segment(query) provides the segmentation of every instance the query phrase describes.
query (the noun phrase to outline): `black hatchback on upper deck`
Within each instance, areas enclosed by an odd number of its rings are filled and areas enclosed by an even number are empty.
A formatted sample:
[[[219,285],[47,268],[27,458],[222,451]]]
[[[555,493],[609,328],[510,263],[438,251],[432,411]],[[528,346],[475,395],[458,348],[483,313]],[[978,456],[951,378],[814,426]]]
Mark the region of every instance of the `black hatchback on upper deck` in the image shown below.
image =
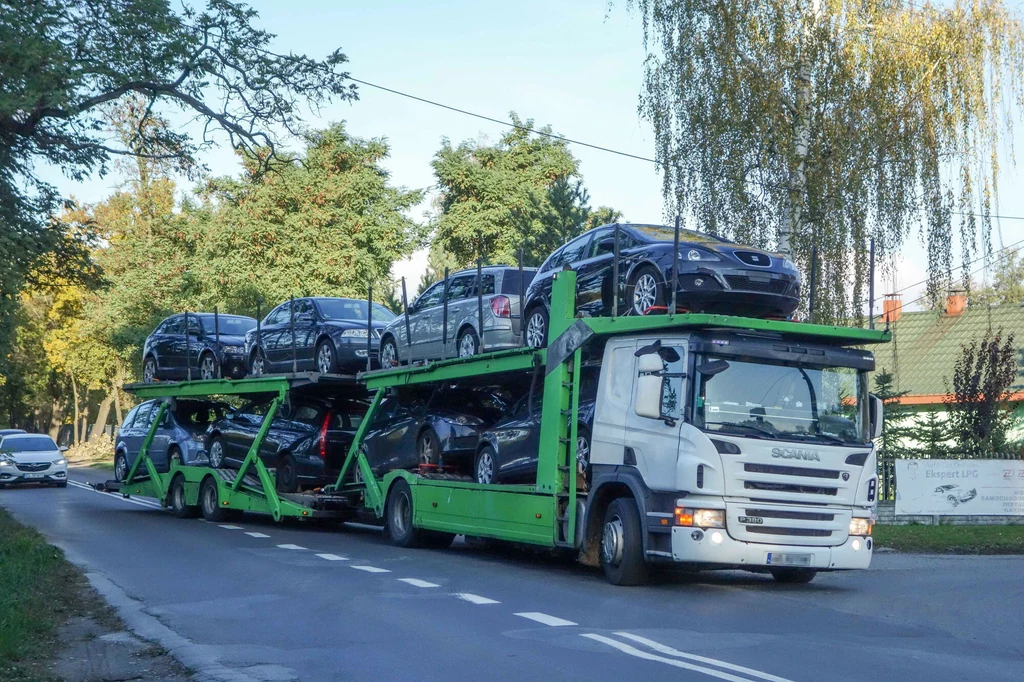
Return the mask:
[[[593,229],[568,242],[547,258],[526,292],[526,336],[528,345],[539,347],[546,344],[553,273],[568,266],[577,272],[576,312],[592,316],[610,316],[613,308],[613,265],[615,246],[614,230],[619,229],[619,269],[618,314],[640,315],[664,311],[669,302],[674,263],[674,228],[656,225],[612,224]],[[677,305],[681,312],[700,312],[761,317],[788,318],[799,303],[800,275],[795,265],[785,257],[738,244],[709,234],[681,229],[678,258],[679,268]]]
[[[149,383],[157,380],[192,379],[212,379],[220,376],[237,379],[245,376],[246,370],[244,339],[246,332],[256,326],[256,319],[235,315],[216,315],[212,313],[186,313],[174,315],[163,320],[145,342],[143,352],[143,381]]]

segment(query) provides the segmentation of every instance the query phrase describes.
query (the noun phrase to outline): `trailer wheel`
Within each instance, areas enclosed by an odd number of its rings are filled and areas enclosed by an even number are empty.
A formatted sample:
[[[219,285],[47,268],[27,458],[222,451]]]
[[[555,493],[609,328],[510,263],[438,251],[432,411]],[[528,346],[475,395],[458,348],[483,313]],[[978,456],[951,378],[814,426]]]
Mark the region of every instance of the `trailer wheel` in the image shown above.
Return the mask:
[[[221,522],[227,519],[226,510],[221,507],[219,497],[219,490],[216,482],[212,477],[208,477],[203,480],[200,491],[200,503],[202,514],[204,519],[210,522]]]
[[[805,584],[811,582],[817,574],[816,569],[802,568],[778,568],[771,570],[771,574],[776,582],[787,584]]]
[[[187,505],[185,493],[184,477],[178,473],[171,482],[169,493],[171,511],[174,516],[178,518],[193,518],[197,516],[199,512],[199,508],[194,505]]]
[[[612,501],[605,514],[601,545],[601,564],[606,577],[611,583],[619,586],[640,585],[646,583],[649,574],[644,555],[640,520],[636,505],[631,498],[621,497]]]
[[[423,532],[413,526],[413,503],[411,489],[407,482],[399,479],[392,487],[387,499],[386,512],[387,533],[393,544],[402,547],[409,548],[423,546],[425,537]]]

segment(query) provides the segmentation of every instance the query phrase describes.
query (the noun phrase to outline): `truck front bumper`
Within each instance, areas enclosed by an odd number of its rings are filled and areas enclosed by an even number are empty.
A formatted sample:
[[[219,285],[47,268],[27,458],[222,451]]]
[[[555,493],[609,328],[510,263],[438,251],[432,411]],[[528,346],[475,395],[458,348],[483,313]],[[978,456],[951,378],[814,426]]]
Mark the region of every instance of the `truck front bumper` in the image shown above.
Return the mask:
[[[870,566],[874,541],[870,538],[851,536],[842,545],[831,547],[763,544],[737,541],[729,536],[725,529],[700,529],[689,527],[672,527],[672,559],[677,562],[741,568],[804,567],[825,570],[865,569]]]

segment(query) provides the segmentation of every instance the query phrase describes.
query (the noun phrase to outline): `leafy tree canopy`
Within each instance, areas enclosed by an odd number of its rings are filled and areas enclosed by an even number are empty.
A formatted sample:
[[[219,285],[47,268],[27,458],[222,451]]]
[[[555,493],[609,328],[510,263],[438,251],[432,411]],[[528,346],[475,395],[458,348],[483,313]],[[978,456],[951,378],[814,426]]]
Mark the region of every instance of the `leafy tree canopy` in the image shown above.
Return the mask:
[[[954,366],[951,392],[945,400],[950,416],[950,427],[960,453],[965,457],[978,457],[1006,452],[1013,423],[1012,407],[1009,401],[1019,371],[1013,333],[1004,334],[1001,328],[962,346],[961,353]]]
[[[792,255],[807,274],[812,244],[821,255],[816,310],[824,319],[840,320],[861,309],[867,286],[866,240],[873,235],[881,259],[894,255],[911,234],[920,230],[928,248],[931,298],[942,299],[950,283],[956,241],[966,264],[977,241],[988,249],[1001,145],[1010,141],[1011,123],[1024,98],[1024,30],[1019,19],[1002,0],[954,0],[938,5],[890,0],[781,0],[711,3],[695,0],[627,0],[642,16],[648,50],[639,112],[655,129],[657,158],[663,169],[664,194],[669,211],[692,216],[698,228]]]

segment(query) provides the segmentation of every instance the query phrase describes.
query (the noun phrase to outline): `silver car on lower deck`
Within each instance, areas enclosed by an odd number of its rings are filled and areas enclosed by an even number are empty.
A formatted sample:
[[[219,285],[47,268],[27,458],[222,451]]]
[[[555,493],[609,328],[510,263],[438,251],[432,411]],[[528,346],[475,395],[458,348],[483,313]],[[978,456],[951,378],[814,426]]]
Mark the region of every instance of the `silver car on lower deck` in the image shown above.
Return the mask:
[[[380,361],[384,368],[411,361],[432,360],[514,348],[522,345],[520,305],[520,294],[524,292],[537,272],[536,268],[522,268],[522,283],[519,268],[508,266],[489,266],[481,269],[482,302],[477,297],[477,269],[460,271],[450,275],[446,287],[444,281],[435,282],[408,306],[408,325],[404,314],[397,317],[381,332]],[[445,296],[447,290],[447,334],[444,334]],[[481,306],[483,326],[481,331]]]

